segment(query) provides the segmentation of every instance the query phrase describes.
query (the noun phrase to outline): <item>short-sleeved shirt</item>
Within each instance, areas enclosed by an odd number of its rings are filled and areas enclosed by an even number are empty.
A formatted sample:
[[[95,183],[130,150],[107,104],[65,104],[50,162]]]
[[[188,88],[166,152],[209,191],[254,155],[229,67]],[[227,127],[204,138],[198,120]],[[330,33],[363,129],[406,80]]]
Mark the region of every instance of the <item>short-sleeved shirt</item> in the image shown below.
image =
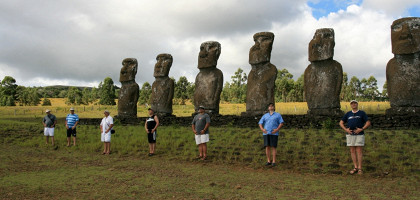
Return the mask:
[[[45,126],[50,127],[55,124],[54,123],[56,120],[56,116],[51,114],[50,115],[46,115],[43,119],[43,122],[47,125]]]
[[[194,118],[192,122],[193,125],[195,125],[195,129],[198,134],[204,129],[206,124],[209,123],[210,123],[210,118],[208,114],[206,113],[202,114],[198,113]],[[205,134],[209,134],[209,130],[207,129],[205,133]]]
[[[350,111],[345,114],[342,119],[343,122],[347,123],[347,127],[351,130],[355,130],[358,128],[363,128],[363,127],[368,120],[368,116],[367,115],[364,111],[359,110],[355,113],[352,112],[354,111]],[[364,135],[364,131],[363,131],[358,134],[359,135]]]
[[[262,118],[260,119],[259,124],[262,124],[267,133],[263,133],[263,135],[267,135],[269,134],[273,135],[277,135],[279,134],[277,130],[277,132],[272,132],[274,128],[275,129],[282,123],[284,123],[284,121],[280,113],[274,112],[270,115],[269,111],[268,113],[264,114]]]
[[[106,117],[104,117],[101,122],[100,124],[102,127],[102,132],[105,133],[106,131],[107,130],[108,130],[111,125],[112,123],[113,125],[113,118],[110,116]]]
[[[79,122],[79,118],[77,114],[68,114],[66,118],[67,124],[69,128],[72,128],[75,124],[78,120]]]

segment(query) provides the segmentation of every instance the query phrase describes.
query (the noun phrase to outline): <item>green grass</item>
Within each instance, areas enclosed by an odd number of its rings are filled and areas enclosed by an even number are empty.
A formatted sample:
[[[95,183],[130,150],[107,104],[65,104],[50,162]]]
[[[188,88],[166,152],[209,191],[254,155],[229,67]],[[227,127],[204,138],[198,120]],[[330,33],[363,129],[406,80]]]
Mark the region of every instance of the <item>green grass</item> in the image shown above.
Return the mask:
[[[342,174],[347,172],[352,166],[348,148],[346,146],[344,132],[340,130],[292,129],[283,129],[280,134],[277,160],[280,168],[284,168],[290,171],[323,174]],[[366,132],[366,146],[364,150],[364,171],[370,176],[392,176],[419,175],[420,166],[419,162],[420,142],[418,130],[368,130]],[[210,127],[210,141],[208,145],[209,162],[217,164],[238,164],[257,169],[265,162],[265,157],[261,133],[257,128],[243,128],[224,126],[224,127]],[[158,127],[157,148],[157,154],[168,159],[196,162],[194,159],[198,152],[194,140],[194,136],[190,127],[170,126]],[[0,120],[1,143],[12,144],[32,148],[45,148],[42,125],[34,122],[19,122],[12,120]],[[111,149],[113,153],[122,156],[141,156],[148,154],[148,146],[146,134],[143,125],[133,126],[123,126],[116,124],[115,129],[117,133],[112,136]],[[100,138],[99,126],[79,126],[77,136],[78,146],[70,148],[65,147],[66,139],[65,127],[61,124],[56,127],[55,134],[57,149],[71,152],[100,153],[103,147]]]

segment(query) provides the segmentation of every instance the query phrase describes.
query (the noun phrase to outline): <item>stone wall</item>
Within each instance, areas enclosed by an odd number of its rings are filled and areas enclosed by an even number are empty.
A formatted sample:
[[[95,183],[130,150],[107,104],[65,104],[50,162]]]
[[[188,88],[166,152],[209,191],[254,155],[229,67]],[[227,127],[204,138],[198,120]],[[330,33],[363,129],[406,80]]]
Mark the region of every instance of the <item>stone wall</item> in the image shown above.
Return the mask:
[[[385,115],[368,115],[372,125],[370,128],[377,129],[420,129],[420,115],[389,116]],[[323,126],[328,126],[334,128],[340,128],[338,124],[341,118],[337,117],[332,119],[327,117],[303,115],[282,115],[285,122],[284,128],[322,128]],[[260,118],[230,115],[211,116],[211,126],[224,126],[245,127],[258,128],[258,123]],[[192,117],[166,117],[160,119],[160,125],[165,126],[175,125],[191,127]],[[144,125],[145,117],[139,117],[141,118],[129,119],[114,119],[114,122],[118,120],[120,124],[129,125]],[[87,118],[85,119],[80,119],[80,124],[85,125],[100,125],[101,119],[97,118]]]

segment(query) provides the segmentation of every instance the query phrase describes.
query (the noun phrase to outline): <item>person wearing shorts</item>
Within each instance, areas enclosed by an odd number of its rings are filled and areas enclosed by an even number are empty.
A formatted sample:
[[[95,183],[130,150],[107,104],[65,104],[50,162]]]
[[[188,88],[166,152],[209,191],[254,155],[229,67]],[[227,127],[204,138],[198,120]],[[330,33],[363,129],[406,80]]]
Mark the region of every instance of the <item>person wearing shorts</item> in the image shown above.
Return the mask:
[[[270,111],[263,115],[259,122],[259,127],[260,129],[263,133],[264,145],[266,153],[267,161],[265,165],[268,166],[273,166],[273,168],[276,164],[276,150],[278,142],[278,137],[280,128],[284,125],[284,121],[280,113],[275,112],[275,108],[273,103],[269,103],[268,107],[268,111]]]
[[[46,137],[46,144],[50,143],[49,142],[49,137],[51,137],[51,141],[53,146],[54,146],[54,132],[55,126],[57,122],[56,116],[51,114],[51,111],[47,109],[46,112],[47,115],[45,116],[44,117],[42,122],[44,127],[44,134]]]
[[[102,154],[104,154],[109,155],[110,153],[111,134],[111,131],[114,125],[113,123],[113,119],[110,115],[110,112],[106,110],[104,113],[105,117],[102,120],[100,124],[101,136],[101,142],[105,143],[104,144],[104,150]]]
[[[199,155],[197,158],[202,160],[206,160],[207,158],[207,142],[209,142],[209,133],[210,119],[209,114],[205,113],[205,109],[203,106],[199,106],[199,112],[194,118],[192,122],[192,129],[195,135],[195,139],[197,146],[198,144],[199,151]]]
[[[66,118],[66,122],[67,138],[67,144],[68,148],[70,146],[71,136],[73,136],[73,144],[75,147],[76,143],[76,126],[78,125],[79,119],[78,115],[74,113],[74,107],[70,108],[70,114],[68,114]]]
[[[149,156],[153,156],[155,152],[156,142],[157,130],[156,130],[159,125],[159,120],[157,116],[155,115],[154,114],[154,110],[150,108],[148,110],[149,114],[149,116],[146,120],[145,125],[145,129],[147,133],[149,145]]]
[[[340,121],[340,125],[342,129],[346,132],[346,138],[347,144],[350,148],[351,157],[354,165],[354,168],[348,173],[353,174],[362,174],[362,162],[363,152],[362,152],[365,140],[364,130],[368,128],[371,124],[365,112],[358,109],[358,103],[356,100],[352,100],[350,103],[352,110],[346,113]],[[348,123],[346,128],[345,123]]]

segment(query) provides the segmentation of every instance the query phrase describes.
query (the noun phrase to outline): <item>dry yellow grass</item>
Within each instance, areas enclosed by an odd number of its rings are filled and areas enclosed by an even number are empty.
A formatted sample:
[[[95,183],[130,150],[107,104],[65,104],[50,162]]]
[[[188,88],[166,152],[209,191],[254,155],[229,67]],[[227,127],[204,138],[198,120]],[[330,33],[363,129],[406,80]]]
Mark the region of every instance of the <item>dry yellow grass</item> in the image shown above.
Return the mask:
[[[30,117],[39,118],[45,115],[45,110],[49,108],[56,117],[65,117],[69,112],[70,107],[74,107],[80,118],[102,118],[104,110],[109,110],[112,115],[117,115],[117,106],[89,105],[73,106],[65,104],[65,99],[61,98],[50,98],[52,106],[26,106],[4,107],[0,107],[0,118],[11,118]],[[286,103],[276,103],[276,110],[284,115],[297,115],[306,114],[308,109],[306,102],[290,102]],[[359,102],[359,108],[365,111],[369,114],[384,114],[386,109],[390,108],[389,102]],[[220,103],[220,114],[225,115],[240,115],[241,113],[246,111],[246,104],[240,104]],[[180,117],[185,116],[190,116],[194,111],[194,107],[189,100],[185,105],[173,105],[173,114]],[[138,117],[143,117],[147,116],[147,107],[141,104],[138,108]],[[350,110],[349,102],[341,102],[341,109],[346,112]]]

